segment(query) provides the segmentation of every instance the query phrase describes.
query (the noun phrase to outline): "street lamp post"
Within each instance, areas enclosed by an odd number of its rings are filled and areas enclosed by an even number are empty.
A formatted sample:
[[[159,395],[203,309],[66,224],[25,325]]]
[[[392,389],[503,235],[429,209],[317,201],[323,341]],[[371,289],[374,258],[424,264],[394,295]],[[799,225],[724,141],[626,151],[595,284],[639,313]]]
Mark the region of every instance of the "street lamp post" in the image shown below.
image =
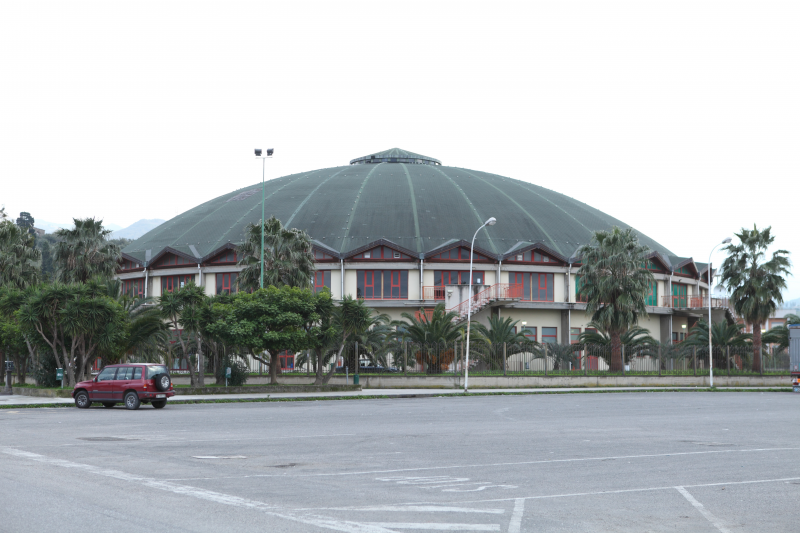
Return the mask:
[[[467,334],[466,343],[466,356],[465,379],[464,392],[468,394],[468,380],[469,358],[470,329],[471,307],[472,295],[470,293],[468,300]],[[469,280],[468,293],[472,291],[472,272],[473,256],[474,242],[478,232],[486,226],[493,226],[496,222],[496,218],[490,217],[485,223],[476,230],[471,243],[470,254]]]
[[[728,237],[714,247],[709,255],[708,270],[708,326],[709,348],[709,365],[710,387],[713,387],[713,357],[711,312],[712,307],[711,296],[711,292],[713,281],[713,275],[711,257],[715,249],[722,244],[727,244],[731,242],[731,238]]]
[[[264,233],[265,211],[265,159],[272,157],[274,149],[272,148],[267,149],[267,153],[266,156],[262,156],[262,150],[257,148],[255,150],[255,156],[262,159],[262,206],[261,229],[261,249],[260,272],[260,288],[263,288],[264,284],[264,244],[265,238]]]

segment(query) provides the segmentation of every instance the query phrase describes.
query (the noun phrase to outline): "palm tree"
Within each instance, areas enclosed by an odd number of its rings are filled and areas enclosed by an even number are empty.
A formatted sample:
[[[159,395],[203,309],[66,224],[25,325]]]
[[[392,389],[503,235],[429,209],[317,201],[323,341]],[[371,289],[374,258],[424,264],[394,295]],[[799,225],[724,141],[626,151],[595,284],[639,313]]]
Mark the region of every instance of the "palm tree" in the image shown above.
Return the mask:
[[[511,317],[503,318],[493,314],[489,318],[489,327],[477,322],[471,323],[474,346],[471,346],[471,354],[475,354],[476,358],[485,362],[491,370],[503,370],[503,349],[505,344],[505,358],[510,357],[515,354],[529,350],[532,344],[537,344],[536,341],[530,341],[523,333],[515,331],[518,321],[512,321]]]
[[[789,274],[790,261],[786,250],[778,250],[773,253],[771,259],[765,261],[767,250],[774,240],[770,226],[760,232],[755,225],[751,231],[743,227],[738,236],[740,244],[730,244],[723,249],[729,253],[721,268],[721,281],[731,292],[731,301],[736,314],[753,326],[753,372],[761,372],[762,335],[761,328],[765,321],[776,312],[779,304],[783,302],[781,291],[786,288],[786,282],[783,276]]]
[[[773,344],[777,345],[777,350],[782,351],[788,349],[789,345],[789,325],[800,324],[800,316],[794,314],[790,314],[785,317],[786,321],[784,325],[774,327],[762,336],[762,342],[768,344]]]
[[[711,332],[713,346],[743,346],[749,343],[752,339],[752,334],[742,332],[743,325],[721,321],[722,322],[712,323]],[[688,346],[708,347],[709,343],[708,334],[708,322],[701,318],[691,330],[684,344]]]
[[[281,222],[273,216],[264,223],[264,285],[280,287],[285,285],[302,288],[311,288],[312,278],[315,267],[315,263],[310,238],[306,232],[298,229],[289,229],[282,226]],[[261,275],[261,248],[262,230],[261,225],[249,224],[245,230],[246,240],[239,248],[240,259],[238,264],[245,267],[238,276],[239,290],[255,290],[259,288]]]
[[[111,231],[103,228],[102,220],[87,219],[73,219],[75,227],[71,229],[59,229],[54,233],[59,239],[55,246],[54,259],[56,270],[56,280],[65,283],[85,283],[92,278],[99,276],[109,279],[116,271],[121,254],[121,250],[118,245],[108,242],[107,238]]]
[[[0,225],[0,287],[6,287],[24,289],[32,286],[40,281],[40,270],[37,264],[41,257],[41,253],[35,246],[35,237],[9,220],[1,220]]]
[[[630,228],[623,230],[615,226],[611,231],[598,231],[594,233],[591,244],[580,247],[578,252],[581,257],[582,265],[578,271],[582,284],[579,293],[587,302],[586,312],[591,315],[591,320],[597,323],[609,334],[612,354],[609,367],[613,372],[622,370],[621,335],[637,323],[640,316],[647,317],[645,298],[649,292],[654,279],[652,274],[641,265],[646,265],[649,249],[639,243],[636,233]]]
[[[455,360],[455,353],[452,347],[455,341],[460,338],[462,328],[453,322],[459,315],[455,312],[447,312],[442,302],[435,307],[430,319],[425,313],[420,313],[420,317],[405,312],[401,314],[406,320],[402,325],[404,335],[415,344],[416,358],[418,362],[422,364],[424,371],[430,374],[442,373],[443,369]]]
[[[607,346],[611,346],[611,338],[601,325],[595,322],[590,322],[579,338],[580,343],[586,345]],[[651,344],[653,345],[658,344],[657,340],[651,336],[649,330],[640,326],[636,325],[630,328],[620,335],[620,341],[622,345],[629,346]]]

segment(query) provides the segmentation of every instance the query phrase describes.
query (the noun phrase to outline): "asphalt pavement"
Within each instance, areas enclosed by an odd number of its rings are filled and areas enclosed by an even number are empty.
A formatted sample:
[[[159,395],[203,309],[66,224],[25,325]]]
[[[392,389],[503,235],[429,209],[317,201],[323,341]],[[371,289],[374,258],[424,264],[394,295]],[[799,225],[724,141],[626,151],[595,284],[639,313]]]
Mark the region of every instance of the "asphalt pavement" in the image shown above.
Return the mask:
[[[636,531],[704,532],[796,530],[795,510],[800,499],[800,409],[800,394],[763,392],[661,392],[633,394],[583,394],[412,398],[347,401],[168,405],[165,409],[74,408],[0,409],[0,531],[140,531],[147,529],[174,531],[341,531],[371,533],[415,531]]]

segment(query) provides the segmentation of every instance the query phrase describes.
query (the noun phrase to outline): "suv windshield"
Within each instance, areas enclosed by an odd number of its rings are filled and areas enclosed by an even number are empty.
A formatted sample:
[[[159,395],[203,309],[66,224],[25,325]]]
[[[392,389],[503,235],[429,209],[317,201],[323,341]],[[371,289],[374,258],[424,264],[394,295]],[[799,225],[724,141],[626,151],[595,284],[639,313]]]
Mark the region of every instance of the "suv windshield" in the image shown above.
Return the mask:
[[[145,379],[152,379],[155,375],[163,373],[168,374],[166,366],[146,366],[146,375]]]

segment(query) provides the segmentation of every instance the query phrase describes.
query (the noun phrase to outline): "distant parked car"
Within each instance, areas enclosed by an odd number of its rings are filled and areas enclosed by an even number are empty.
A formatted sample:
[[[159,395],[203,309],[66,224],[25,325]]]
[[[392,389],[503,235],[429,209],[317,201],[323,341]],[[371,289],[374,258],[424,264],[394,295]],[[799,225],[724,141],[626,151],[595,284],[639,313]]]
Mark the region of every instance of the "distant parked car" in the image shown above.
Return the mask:
[[[109,365],[102,369],[94,379],[89,381],[83,381],[75,385],[72,395],[78,408],[90,408],[93,402],[101,403],[105,408],[112,408],[118,403],[123,403],[127,409],[134,410],[139,408],[142,403],[151,403],[156,410],[162,408],[166,405],[167,399],[175,395],[168,369],[165,365],[148,363],[142,364],[127,364]]]
[[[393,367],[383,367],[379,365],[364,365],[362,364],[359,368],[358,373],[393,373],[398,372],[398,369]],[[345,373],[345,367],[337,367],[336,372],[339,373]],[[353,369],[349,369],[349,373],[354,373]]]

